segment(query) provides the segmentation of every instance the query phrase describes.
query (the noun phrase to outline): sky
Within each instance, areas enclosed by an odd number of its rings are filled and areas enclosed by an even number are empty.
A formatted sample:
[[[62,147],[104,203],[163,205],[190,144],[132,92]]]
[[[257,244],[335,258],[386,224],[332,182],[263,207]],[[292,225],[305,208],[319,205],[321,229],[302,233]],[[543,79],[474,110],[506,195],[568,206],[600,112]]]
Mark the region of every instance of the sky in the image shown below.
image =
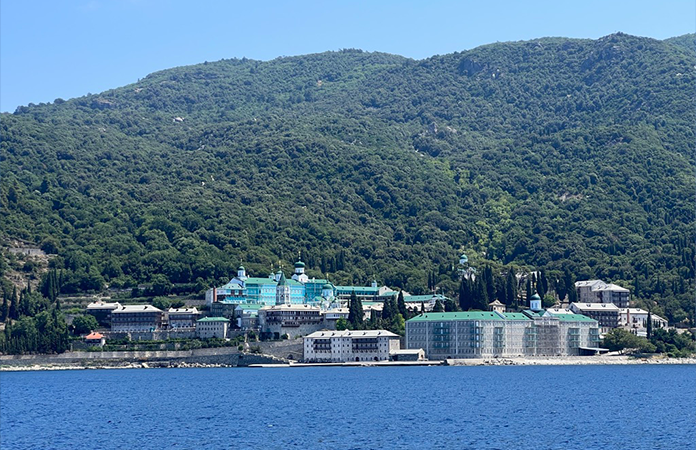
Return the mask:
[[[692,0],[427,0],[348,0],[245,1],[227,0],[0,0],[0,112],[13,112],[17,106],[83,96],[133,83],[153,72],[174,67],[235,57],[261,60],[350,48],[391,53],[417,59],[471,49],[488,43],[524,40],[553,36],[594,39],[617,32],[662,39],[696,32],[696,1]]]

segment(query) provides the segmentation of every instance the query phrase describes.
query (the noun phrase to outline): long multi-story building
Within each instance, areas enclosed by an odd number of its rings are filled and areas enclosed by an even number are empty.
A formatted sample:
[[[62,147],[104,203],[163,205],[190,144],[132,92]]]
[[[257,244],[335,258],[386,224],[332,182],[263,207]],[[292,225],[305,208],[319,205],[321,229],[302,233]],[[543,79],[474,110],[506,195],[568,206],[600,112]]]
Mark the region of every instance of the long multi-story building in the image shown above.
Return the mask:
[[[156,307],[149,305],[125,305],[114,309],[111,313],[111,331],[116,332],[140,332],[155,331],[161,329],[163,320],[164,312]]]
[[[390,354],[400,349],[399,335],[383,330],[346,330],[342,331],[318,331],[304,337],[304,362],[338,362],[361,361],[380,361],[389,360]]]
[[[304,263],[298,261],[295,265],[295,271],[290,279],[286,279],[282,271],[272,273],[267,277],[248,277],[244,266],[239,266],[236,277],[223,286],[210,289],[206,292],[206,302],[210,307],[214,303],[218,302],[237,305],[247,303],[252,304],[275,305],[278,284],[282,276],[285,280],[284,284],[288,290],[291,304],[309,304],[319,302],[325,295],[326,285],[332,290],[328,297],[334,297],[335,287],[325,279],[309,278],[304,272]]]
[[[599,332],[597,321],[581,315],[573,314],[565,314],[553,315],[544,310],[526,310],[522,313],[503,313],[495,311],[476,312],[427,313],[415,317],[406,322],[406,348],[411,349],[423,348],[428,359],[473,358],[529,356],[556,356],[579,355],[582,349],[598,348]]]
[[[578,302],[570,304],[570,309],[576,314],[581,314],[589,317],[597,321],[602,333],[606,333],[610,330],[619,326],[620,308],[614,304],[610,303],[585,303]]]
[[[94,316],[98,322],[102,326],[109,327],[111,322],[111,313],[116,309],[121,307],[120,303],[116,302],[113,303],[101,301],[89,303],[86,309],[86,313]]]
[[[195,328],[196,322],[202,314],[194,307],[185,307],[183,308],[169,308],[166,315],[167,317],[167,324],[169,329],[191,329]]]
[[[576,281],[575,286],[579,303],[611,303],[620,308],[628,308],[630,300],[630,290],[617,285],[605,282],[601,280]]]

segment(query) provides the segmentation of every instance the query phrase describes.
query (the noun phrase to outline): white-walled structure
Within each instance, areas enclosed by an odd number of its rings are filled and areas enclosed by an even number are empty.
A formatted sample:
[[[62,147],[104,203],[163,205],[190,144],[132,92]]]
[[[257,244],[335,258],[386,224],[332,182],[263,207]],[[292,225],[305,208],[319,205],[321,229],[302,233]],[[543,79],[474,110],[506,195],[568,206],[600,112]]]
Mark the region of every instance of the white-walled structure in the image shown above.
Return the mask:
[[[647,336],[647,328],[648,312],[640,308],[622,308],[619,312],[619,326],[639,336]],[[660,328],[667,328],[669,324],[667,320],[655,314],[651,314],[651,319],[653,323],[653,329]]]
[[[309,362],[338,362],[361,361],[382,361],[389,360],[389,354],[400,349],[399,336],[386,330],[345,330],[343,331],[318,331],[304,337],[304,361]]]
[[[202,339],[213,338],[217,338],[222,339],[226,338],[230,322],[229,319],[222,317],[206,317],[198,320],[196,323],[196,333],[198,337]]]
[[[575,286],[578,296],[578,303],[612,303],[621,308],[628,308],[630,299],[630,290],[617,285],[605,282],[601,280],[587,280],[585,281],[576,281]]]

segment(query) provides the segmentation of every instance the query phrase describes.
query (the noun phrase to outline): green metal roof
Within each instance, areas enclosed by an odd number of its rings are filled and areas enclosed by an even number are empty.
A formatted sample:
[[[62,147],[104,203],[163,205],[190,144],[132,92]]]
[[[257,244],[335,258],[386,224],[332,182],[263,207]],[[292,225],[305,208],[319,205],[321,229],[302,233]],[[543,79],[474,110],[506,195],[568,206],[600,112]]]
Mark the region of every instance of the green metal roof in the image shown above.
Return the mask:
[[[229,322],[229,319],[222,317],[207,317],[197,320],[197,322]]]
[[[503,313],[507,320],[530,320],[525,314],[521,313]]]
[[[564,321],[585,322],[597,322],[596,320],[586,316],[578,314],[556,314],[555,316],[559,318],[560,321]]]
[[[301,268],[305,267],[305,264],[303,262],[299,261],[294,264],[295,269],[296,268]]]
[[[404,302],[415,302],[428,301],[434,299],[443,301],[449,299],[441,294],[429,294],[425,295],[416,295],[404,296]]]
[[[239,303],[238,308],[240,307],[245,310],[252,310],[256,309],[257,310],[262,308],[266,305],[260,304],[240,304]]]
[[[257,284],[256,285],[276,284],[275,280],[269,278],[257,277],[249,277],[245,282],[245,286]]]
[[[417,316],[409,320],[409,322],[428,321],[444,321],[467,320],[484,320],[501,321],[506,320],[497,313],[486,311],[470,311],[466,312],[455,312],[433,313],[425,313],[427,314]]]
[[[364,286],[336,286],[336,289],[342,291],[350,292],[355,291],[356,293],[367,292],[378,293],[379,289],[378,287]]]

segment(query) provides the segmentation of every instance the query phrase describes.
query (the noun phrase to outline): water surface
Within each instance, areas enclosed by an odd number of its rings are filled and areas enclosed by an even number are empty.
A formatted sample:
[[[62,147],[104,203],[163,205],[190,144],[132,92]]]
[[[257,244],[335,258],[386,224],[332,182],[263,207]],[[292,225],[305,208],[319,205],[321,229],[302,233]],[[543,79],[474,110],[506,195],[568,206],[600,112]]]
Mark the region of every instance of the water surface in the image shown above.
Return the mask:
[[[253,369],[231,368],[207,369],[162,369],[8,372],[0,373],[0,448],[5,449],[258,449],[417,449],[428,448],[461,449],[696,449],[696,367],[633,365],[629,366],[545,366],[348,368],[344,367]]]

